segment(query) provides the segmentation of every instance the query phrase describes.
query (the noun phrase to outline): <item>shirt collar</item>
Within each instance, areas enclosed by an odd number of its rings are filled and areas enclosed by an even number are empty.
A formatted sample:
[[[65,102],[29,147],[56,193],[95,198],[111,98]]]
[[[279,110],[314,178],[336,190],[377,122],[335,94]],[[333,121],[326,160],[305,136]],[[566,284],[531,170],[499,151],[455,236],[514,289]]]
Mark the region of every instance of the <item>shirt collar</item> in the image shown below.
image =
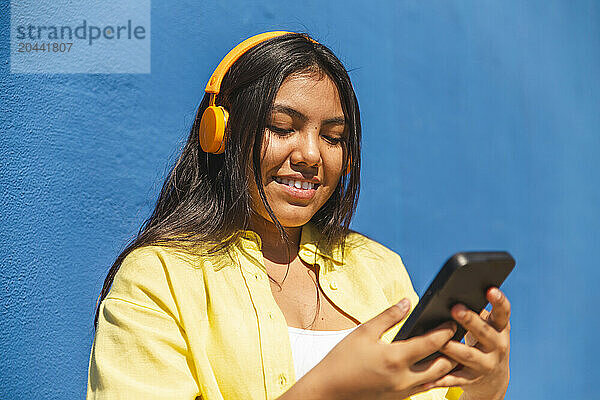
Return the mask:
[[[310,222],[303,226],[301,234],[300,246],[300,250],[301,257],[307,251],[313,254],[315,253],[322,257],[330,260],[339,266],[344,265],[341,248],[339,245],[331,249],[327,249],[322,246],[319,246],[319,242],[322,238],[322,235],[318,228]]]
[[[299,249],[299,257],[306,262],[311,264],[319,260],[320,257],[324,261],[331,261],[331,267],[334,269],[344,264],[341,247],[336,245],[333,249],[327,249],[322,245],[318,245],[322,235],[318,228],[313,223],[309,222],[302,227]],[[262,250],[262,242],[260,237],[256,232],[249,230],[242,230],[241,237],[245,249],[252,248],[256,251]]]

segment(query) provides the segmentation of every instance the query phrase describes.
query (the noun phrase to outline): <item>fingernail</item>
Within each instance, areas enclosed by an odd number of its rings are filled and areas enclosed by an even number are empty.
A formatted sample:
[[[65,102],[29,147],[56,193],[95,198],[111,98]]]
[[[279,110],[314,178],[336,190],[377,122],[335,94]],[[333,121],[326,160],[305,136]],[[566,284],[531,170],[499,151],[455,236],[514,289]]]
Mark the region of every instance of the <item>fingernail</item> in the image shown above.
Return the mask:
[[[401,301],[396,304],[396,306],[400,308],[400,310],[404,312],[404,311],[408,310],[409,306],[409,303],[407,299],[402,299]]]
[[[456,307],[458,308],[457,315],[458,318],[464,318],[466,314],[466,309],[463,305]]]
[[[497,301],[499,301],[500,300],[502,295],[501,294],[500,290],[498,289],[494,289],[493,294],[494,299]]]
[[[449,328],[451,330],[456,331],[456,327],[457,327],[456,323],[452,321],[448,321],[443,325],[445,328]]]

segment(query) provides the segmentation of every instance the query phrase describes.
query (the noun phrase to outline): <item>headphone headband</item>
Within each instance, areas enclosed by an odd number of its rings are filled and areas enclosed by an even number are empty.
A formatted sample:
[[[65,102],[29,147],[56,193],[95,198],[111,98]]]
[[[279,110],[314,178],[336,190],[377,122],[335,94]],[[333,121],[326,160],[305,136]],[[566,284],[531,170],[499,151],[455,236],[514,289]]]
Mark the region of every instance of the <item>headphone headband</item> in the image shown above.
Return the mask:
[[[275,37],[293,33],[294,32],[280,31],[274,31],[272,32],[266,32],[251,37],[245,40],[232,49],[223,59],[219,64],[212,75],[205,89],[206,93],[218,94],[220,90],[220,86],[225,74],[240,56],[253,47],[262,42]]]
[[[273,31],[259,34],[251,37],[245,40],[233,48],[221,61],[211,76],[204,92],[211,94],[209,101],[209,105],[204,112],[201,119],[199,129],[199,140],[202,150],[208,153],[219,154],[224,153],[226,136],[225,132],[229,115],[228,111],[224,107],[215,105],[215,97],[219,92],[222,81],[226,73],[233,64],[247,51],[258,44],[269,39],[276,37],[295,33],[286,31]],[[346,174],[350,173],[352,163],[350,157],[346,170]],[[306,37],[314,43],[318,43],[313,39]]]

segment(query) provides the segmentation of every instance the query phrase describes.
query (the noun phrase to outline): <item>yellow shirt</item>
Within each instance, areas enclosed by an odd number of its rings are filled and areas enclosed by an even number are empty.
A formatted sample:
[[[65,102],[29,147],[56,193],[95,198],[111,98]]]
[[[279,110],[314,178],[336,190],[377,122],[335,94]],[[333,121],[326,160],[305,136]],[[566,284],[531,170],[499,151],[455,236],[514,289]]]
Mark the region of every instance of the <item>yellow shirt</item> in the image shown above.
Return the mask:
[[[228,255],[193,255],[158,246],[148,246],[136,249],[124,259],[108,295],[101,304],[97,329],[90,358],[87,393],[87,399],[194,399],[198,397],[206,400],[229,399],[274,399],[281,395],[295,382],[294,367],[286,320],[273,297],[262,256],[260,237],[253,231],[243,231],[243,237]],[[343,311],[364,323],[404,297],[409,297],[414,308],[418,300],[399,255],[379,244],[359,234],[350,234],[342,260],[340,248],[328,253],[316,246],[320,234],[311,223],[302,228],[299,257],[308,264],[319,264],[319,283],[328,297]],[[435,389],[412,397],[416,400],[458,399],[461,390]],[[383,340],[390,342],[400,327],[400,323],[383,335]]]

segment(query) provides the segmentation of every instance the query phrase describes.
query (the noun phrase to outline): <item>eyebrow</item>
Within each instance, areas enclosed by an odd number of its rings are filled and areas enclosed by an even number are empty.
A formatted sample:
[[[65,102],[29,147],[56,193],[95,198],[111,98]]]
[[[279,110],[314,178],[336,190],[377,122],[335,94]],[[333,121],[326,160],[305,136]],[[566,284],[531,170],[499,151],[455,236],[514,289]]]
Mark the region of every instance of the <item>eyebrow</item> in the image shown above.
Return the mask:
[[[284,105],[278,104],[273,105],[273,113],[280,112],[301,120],[302,122],[306,122],[308,119],[308,117],[300,112],[290,107]],[[345,117],[335,117],[333,118],[326,119],[322,121],[322,125],[345,125]]]

